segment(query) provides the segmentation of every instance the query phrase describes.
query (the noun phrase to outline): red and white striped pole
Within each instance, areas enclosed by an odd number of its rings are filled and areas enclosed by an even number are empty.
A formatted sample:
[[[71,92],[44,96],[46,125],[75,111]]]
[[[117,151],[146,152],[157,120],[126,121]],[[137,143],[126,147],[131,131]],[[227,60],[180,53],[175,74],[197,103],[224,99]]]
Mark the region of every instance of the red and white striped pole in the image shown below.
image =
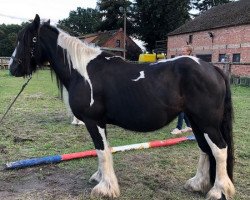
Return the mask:
[[[37,158],[27,159],[8,163],[5,165],[5,169],[15,169],[29,167],[37,165],[45,164],[49,164],[56,163],[68,160],[76,159],[80,158],[93,157],[97,156],[96,150],[87,150],[87,151],[72,153],[60,155],[49,156]],[[113,153],[124,151],[140,149],[154,148],[159,147],[175,145],[184,141],[191,140],[195,140],[195,138],[192,134],[191,136],[177,138],[173,138],[165,140],[159,140],[143,143],[133,144],[121,146],[113,147],[110,148],[110,151]]]

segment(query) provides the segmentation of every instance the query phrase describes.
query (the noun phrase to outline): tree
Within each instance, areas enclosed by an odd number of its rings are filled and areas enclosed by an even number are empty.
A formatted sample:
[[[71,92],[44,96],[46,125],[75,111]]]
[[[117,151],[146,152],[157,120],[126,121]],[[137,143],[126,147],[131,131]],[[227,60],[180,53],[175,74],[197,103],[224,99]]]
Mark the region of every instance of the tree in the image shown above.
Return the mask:
[[[228,3],[234,1],[232,0],[192,0],[192,2],[191,2],[193,7],[198,10],[202,12],[205,11],[206,11],[211,8],[218,5]]]
[[[190,0],[136,0],[134,6],[135,4],[135,9],[136,33],[141,37],[139,38],[147,43],[146,48],[150,51],[155,48],[155,42],[159,40],[167,40],[167,34],[172,31],[179,27],[180,25],[184,24],[186,20],[190,18],[189,14],[190,4]]]
[[[1,24],[0,27],[0,56],[7,56],[7,57],[11,56],[13,52],[16,45],[17,35],[19,31],[23,28],[23,23],[20,27],[20,25],[15,25],[13,24],[9,25]]]
[[[107,30],[115,30],[123,27],[124,25],[124,10],[126,13],[126,30],[128,34],[130,34],[134,33],[133,26],[133,21],[134,19],[132,9],[132,4],[130,1],[126,0],[98,0],[97,4],[100,12],[100,14],[103,20],[98,28],[102,31]]]
[[[90,33],[96,32],[101,20],[98,10],[90,8],[85,9],[78,7],[75,11],[71,11],[68,18],[61,20],[58,23],[58,27],[70,33],[71,35],[78,36]]]

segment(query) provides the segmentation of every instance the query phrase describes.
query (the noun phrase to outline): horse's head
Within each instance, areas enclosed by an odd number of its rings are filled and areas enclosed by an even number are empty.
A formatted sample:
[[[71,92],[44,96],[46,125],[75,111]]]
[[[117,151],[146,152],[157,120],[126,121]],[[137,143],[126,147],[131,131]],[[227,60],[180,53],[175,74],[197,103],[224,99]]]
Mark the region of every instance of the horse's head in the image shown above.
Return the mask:
[[[12,55],[9,65],[9,67],[11,74],[18,77],[23,76],[31,75],[36,69],[38,64],[37,61],[40,53],[39,52],[39,37],[38,37],[40,25],[40,16],[36,15],[34,20],[22,30],[19,32],[17,41],[17,45],[13,54]]]

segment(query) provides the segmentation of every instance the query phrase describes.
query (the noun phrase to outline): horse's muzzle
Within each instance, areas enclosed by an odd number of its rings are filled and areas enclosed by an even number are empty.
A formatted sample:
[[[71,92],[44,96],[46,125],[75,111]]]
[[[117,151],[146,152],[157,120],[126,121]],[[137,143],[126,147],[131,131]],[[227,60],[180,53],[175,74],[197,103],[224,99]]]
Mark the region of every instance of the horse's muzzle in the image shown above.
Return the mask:
[[[10,64],[9,67],[10,74],[16,77],[21,77],[25,75],[25,74],[21,72],[19,65],[20,64],[15,64],[14,62]]]

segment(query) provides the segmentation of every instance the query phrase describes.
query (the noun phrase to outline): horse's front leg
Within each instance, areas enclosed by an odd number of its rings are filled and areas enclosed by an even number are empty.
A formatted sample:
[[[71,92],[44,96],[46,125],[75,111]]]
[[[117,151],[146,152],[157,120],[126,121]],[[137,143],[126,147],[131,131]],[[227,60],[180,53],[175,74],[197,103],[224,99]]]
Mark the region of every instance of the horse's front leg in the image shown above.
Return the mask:
[[[95,181],[99,182],[93,189],[91,193],[91,196],[99,197],[100,196],[104,196],[114,198],[119,196],[120,192],[118,182],[114,171],[113,164],[112,155],[110,151],[106,137],[106,129],[104,125],[103,127],[96,125],[91,125],[86,123],[87,128],[93,140],[96,149],[99,162],[98,170],[90,179],[90,181],[96,180]]]

